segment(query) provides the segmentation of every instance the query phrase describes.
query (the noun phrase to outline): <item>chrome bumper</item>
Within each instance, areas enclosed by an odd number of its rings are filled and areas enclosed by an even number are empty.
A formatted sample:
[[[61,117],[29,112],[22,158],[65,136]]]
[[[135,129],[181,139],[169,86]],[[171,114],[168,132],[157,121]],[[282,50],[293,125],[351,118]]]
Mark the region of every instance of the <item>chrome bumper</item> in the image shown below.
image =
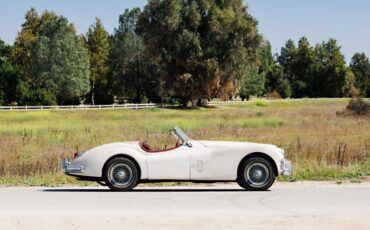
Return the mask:
[[[280,165],[283,177],[284,176],[291,176],[292,172],[292,165],[291,161],[284,159],[281,161],[281,165]]]
[[[85,167],[81,165],[72,165],[70,160],[66,158],[65,157],[62,161],[62,172],[66,174],[71,173],[83,173],[85,169]]]

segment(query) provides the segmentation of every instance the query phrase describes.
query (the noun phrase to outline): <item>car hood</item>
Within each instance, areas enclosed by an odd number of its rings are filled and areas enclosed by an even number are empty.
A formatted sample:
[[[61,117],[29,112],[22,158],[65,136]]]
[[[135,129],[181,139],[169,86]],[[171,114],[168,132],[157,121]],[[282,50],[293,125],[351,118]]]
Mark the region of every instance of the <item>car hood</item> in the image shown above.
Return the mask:
[[[200,140],[199,143],[206,147],[214,148],[219,147],[229,147],[248,146],[257,146],[272,147],[276,147],[275,145],[267,144],[263,144],[248,142],[242,142],[224,141],[210,141]]]

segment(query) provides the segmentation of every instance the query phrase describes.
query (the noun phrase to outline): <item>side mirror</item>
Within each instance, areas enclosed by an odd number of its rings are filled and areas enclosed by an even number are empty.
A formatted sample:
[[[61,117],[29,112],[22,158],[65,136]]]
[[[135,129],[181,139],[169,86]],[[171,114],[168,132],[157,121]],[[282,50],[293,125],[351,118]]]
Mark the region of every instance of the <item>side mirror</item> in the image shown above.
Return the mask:
[[[192,147],[192,146],[191,142],[187,141],[186,144],[188,147]]]

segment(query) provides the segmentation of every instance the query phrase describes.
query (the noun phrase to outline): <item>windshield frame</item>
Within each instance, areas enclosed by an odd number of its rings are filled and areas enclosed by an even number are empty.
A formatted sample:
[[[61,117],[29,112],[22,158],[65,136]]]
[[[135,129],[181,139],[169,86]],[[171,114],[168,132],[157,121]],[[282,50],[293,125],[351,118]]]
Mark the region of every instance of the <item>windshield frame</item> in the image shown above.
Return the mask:
[[[192,140],[185,134],[185,132],[178,127],[176,126],[174,129],[175,134],[180,138],[183,142],[184,143],[190,147],[192,147],[191,143],[188,141]]]

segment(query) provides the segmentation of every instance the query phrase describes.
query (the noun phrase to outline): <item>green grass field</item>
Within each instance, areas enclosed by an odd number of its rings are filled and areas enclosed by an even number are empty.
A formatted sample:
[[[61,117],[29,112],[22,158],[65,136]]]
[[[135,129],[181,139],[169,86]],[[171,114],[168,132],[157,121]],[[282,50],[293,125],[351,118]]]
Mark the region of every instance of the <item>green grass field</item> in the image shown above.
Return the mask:
[[[276,144],[286,149],[287,158],[293,160],[294,174],[289,180],[315,180],[353,178],[370,175],[370,117],[359,118],[348,116],[337,116],[336,111],[343,110],[347,103],[347,99],[305,99],[301,100],[283,100],[269,101],[257,100],[249,102],[218,106],[213,108],[207,108],[183,110],[169,109],[134,110],[59,111],[21,112],[0,112],[0,185],[56,185],[70,183],[81,183],[62,175],[60,167],[60,159],[65,155],[69,155],[77,150],[88,149],[100,144],[118,141],[139,140],[147,140],[151,143],[160,146],[168,145],[168,130],[176,125],[180,126],[194,139],[247,141]]]

